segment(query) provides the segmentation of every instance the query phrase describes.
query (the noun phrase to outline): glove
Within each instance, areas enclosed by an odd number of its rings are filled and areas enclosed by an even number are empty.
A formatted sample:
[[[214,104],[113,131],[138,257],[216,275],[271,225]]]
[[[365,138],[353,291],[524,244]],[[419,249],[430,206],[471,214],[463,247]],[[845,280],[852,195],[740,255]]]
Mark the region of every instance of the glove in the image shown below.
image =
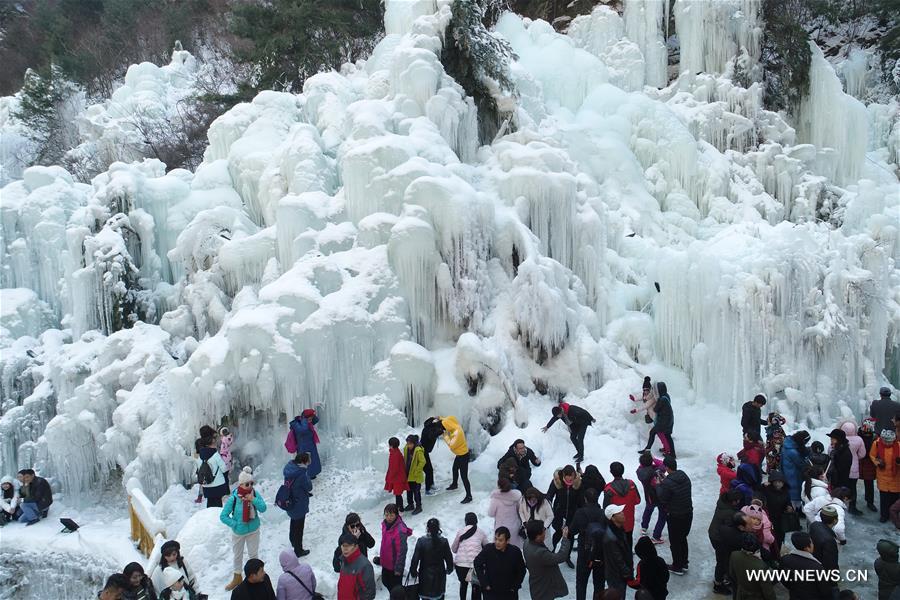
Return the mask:
[[[381,563],[380,558],[379,556],[375,556],[372,561],[374,565],[379,566],[380,566]]]
[[[846,545],[847,541],[845,540],[841,540],[839,541],[840,545]]]
[[[633,394],[629,394],[629,397],[631,401],[636,401],[636,399]]]
[[[411,570],[410,572],[410,576],[414,579],[418,578],[418,571],[416,570]]]
[[[632,409],[628,412],[630,412],[630,414],[635,414],[637,411],[637,409]]]

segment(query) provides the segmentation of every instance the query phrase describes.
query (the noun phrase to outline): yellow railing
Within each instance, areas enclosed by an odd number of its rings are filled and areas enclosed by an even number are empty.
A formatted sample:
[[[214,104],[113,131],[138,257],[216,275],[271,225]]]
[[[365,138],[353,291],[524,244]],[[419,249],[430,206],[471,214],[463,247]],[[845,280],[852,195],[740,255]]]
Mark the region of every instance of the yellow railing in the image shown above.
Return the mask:
[[[149,557],[155,545],[155,535],[151,534],[140,519],[132,504],[131,496],[129,497],[129,510],[131,529],[131,538],[136,544],[137,549],[145,556]]]
[[[162,522],[156,519],[154,513],[154,506],[142,491],[136,480],[131,480],[127,486],[129,510],[131,538],[136,544],[137,549],[144,555],[149,557],[155,546],[157,536],[166,537]]]

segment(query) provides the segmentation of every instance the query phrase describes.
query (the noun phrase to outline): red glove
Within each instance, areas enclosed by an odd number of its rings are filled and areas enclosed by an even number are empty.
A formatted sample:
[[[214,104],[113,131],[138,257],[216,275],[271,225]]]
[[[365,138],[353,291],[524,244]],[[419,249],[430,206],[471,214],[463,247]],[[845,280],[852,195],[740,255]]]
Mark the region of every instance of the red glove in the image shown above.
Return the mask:
[[[637,411],[637,409],[631,409],[630,412],[631,414],[635,414]]]
[[[633,394],[629,394],[629,397],[631,401],[636,401],[636,399]]]

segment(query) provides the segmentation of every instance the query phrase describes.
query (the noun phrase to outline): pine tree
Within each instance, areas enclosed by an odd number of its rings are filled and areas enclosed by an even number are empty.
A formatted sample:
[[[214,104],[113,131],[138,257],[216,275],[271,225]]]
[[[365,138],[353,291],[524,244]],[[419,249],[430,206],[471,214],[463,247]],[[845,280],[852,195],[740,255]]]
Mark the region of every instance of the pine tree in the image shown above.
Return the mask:
[[[66,124],[61,115],[61,109],[65,101],[75,90],[74,86],[65,80],[57,68],[52,67],[46,76],[32,69],[27,69],[19,96],[19,104],[14,114],[15,118],[22,122],[27,128],[27,135],[34,145],[35,155],[27,162],[31,164],[54,164],[59,162],[68,148],[64,141]]]
[[[447,73],[451,75],[475,101],[479,115],[479,138],[482,143],[489,143],[506,120],[511,121],[512,116],[497,103],[502,97],[515,98],[515,86],[510,73],[510,64],[516,57],[509,43],[501,37],[489,31],[484,24],[484,6],[477,0],[456,0],[452,7],[451,19],[445,35],[445,46],[442,52],[441,60]]]

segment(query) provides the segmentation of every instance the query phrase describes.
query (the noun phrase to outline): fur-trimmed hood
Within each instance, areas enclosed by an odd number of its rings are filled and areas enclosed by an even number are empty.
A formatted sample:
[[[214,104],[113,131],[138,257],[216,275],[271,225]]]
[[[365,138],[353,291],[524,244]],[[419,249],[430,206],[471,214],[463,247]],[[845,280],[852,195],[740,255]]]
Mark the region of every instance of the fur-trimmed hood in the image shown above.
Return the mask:
[[[563,481],[562,469],[558,469],[554,471],[553,482],[556,488],[560,490],[564,489],[565,485]],[[575,477],[573,483],[572,488],[576,490],[580,489],[582,482],[581,475],[576,471]]]

